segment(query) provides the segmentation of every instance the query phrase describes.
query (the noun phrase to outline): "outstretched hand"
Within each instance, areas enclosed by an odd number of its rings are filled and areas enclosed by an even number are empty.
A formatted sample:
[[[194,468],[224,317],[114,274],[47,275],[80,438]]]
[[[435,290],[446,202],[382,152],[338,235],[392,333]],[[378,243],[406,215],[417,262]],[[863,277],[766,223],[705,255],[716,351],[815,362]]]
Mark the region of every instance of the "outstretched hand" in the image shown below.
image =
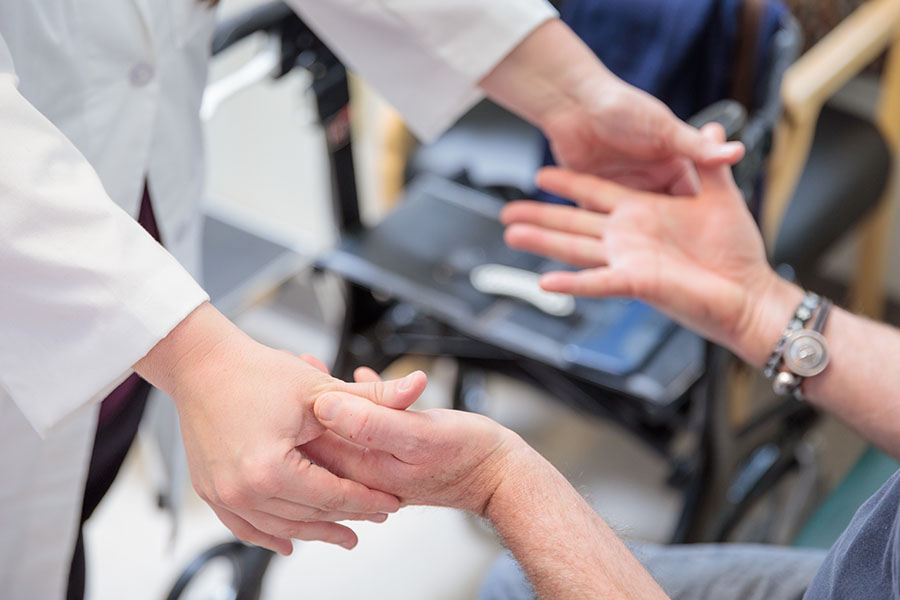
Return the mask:
[[[682,324],[718,342],[731,345],[741,352],[739,341],[758,322],[757,308],[777,278],[768,265],[761,236],[726,166],[699,170],[702,192],[693,197],[676,198],[628,189],[604,179],[557,168],[544,169],[538,176],[539,187],[575,201],[579,207],[566,207],[534,202],[513,202],[506,206],[501,218],[508,227],[505,236],[509,246],[549,256],[583,269],[579,271],[547,273],[541,279],[541,287],[550,291],[597,297],[623,296],[643,299]],[[704,128],[704,136],[721,141],[724,137],[721,127],[714,125]],[[765,356],[744,356],[758,364]]]

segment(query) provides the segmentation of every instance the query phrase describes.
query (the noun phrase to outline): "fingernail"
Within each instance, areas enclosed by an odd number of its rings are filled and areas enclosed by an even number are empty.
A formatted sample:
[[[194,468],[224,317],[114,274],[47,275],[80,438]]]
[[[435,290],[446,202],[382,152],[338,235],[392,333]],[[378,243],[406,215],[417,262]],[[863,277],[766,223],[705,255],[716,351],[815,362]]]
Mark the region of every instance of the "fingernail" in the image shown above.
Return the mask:
[[[719,146],[717,150],[713,154],[718,158],[725,158],[730,157],[741,150],[742,146],[741,142],[729,142]]]
[[[355,544],[354,542],[350,541],[345,541],[340,544],[344,549],[350,550],[354,548]]]
[[[733,154],[733,150],[726,145],[719,145],[712,149],[708,152],[708,156],[709,160],[719,160],[729,158]]]
[[[334,419],[339,411],[341,402],[337,397],[329,395],[324,397],[317,403],[316,414],[319,419],[323,421],[330,421]]]

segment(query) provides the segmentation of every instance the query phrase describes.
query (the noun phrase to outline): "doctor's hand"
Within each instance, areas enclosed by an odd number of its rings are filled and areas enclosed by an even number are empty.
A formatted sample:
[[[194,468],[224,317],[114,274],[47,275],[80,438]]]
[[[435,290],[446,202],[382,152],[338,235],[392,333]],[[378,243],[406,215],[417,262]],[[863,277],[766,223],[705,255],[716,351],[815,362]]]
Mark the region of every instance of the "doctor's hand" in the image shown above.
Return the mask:
[[[606,180],[557,168],[544,168],[537,178],[540,188],[573,200],[580,207],[566,207],[533,202],[514,202],[506,206],[501,218],[508,227],[505,238],[510,246],[556,258],[583,269],[576,272],[545,273],[540,282],[544,290],[596,297],[623,296],[643,299],[685,326],[735,351],[751,364],[762,365],[780,333],[771,330],[773,322],[779,328],[788,318],[784,306],[795,307],[803,292],[779,278],[769,266],[760,234],[727,167],[699,170],[703,191],[695,197],[676,198],[628,189]],[[718,125],[704,127],[704,135],[721,140],[725,135]]]
[[[589,48],[562,22],[556,19],[547,22],[530,35],[480,83],[481,88],[494,100],[541,128],[549,140],[555,157],[560,165],[579,172],[593,174],[632,188],[678,195],[691,195],[699,191],[697,168],[734,164],[743,157],[743,144],[702,137],[698,130],[681,121],[660,101],[619,79],[604,67]]]
[[[287,352],[271,349],[250,339],[207,302],[195,310],[134,367],[136,372],[174,398],[180,417],[182,435],[195,490],[238,538],[284,554],[291,553],[291,539],[320,540],[351,548],[357,543],[354,531],[334,521],[357,520],[383,521],[400,507],[398,498],[335,475],[310,460],[305,448],[328,432],[314,417],[313,404],[324,395],[337,394],[405,410],[423,392],[427,379],[420,371],[393,382],[344,383]]]
[[[382,406],[347,392],[321,394],[315,405],[315,413],[321,424],[335,434],[318,439],[313,453],[314,460],[336,474],[394,494],[405,505],[416,504],[437,505],[462,509],[483,516],[496,489],[511,472],[527,446],[517,435],[484,416],[450,410],[402,411]],[[379,376],[369,369],[361,368],[356,371],[357,381],[377,382]]]

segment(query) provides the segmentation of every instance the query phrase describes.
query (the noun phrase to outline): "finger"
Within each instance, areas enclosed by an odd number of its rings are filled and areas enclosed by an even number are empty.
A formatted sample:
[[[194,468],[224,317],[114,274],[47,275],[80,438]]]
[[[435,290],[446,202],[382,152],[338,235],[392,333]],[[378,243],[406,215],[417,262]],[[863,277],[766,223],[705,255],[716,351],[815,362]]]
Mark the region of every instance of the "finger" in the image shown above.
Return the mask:
[[[307,354],[302,354],[298,357],[311,366],[322,372],[326,374],[330,374],[330,370],[326,364],[315,356]]]
[[[301,523],[294,539],[306,541],[323,541],[329,543],[335,543],[348,550],[354,548],[358,542],[358,538],[354,531],[346,526],[335,523],[323,522],[311,522],[309,523]]]
[[[592,175],[583,174],[556,167],[544,167],[537,174],[537,184],[539,188],[545,191],[571,200],[584,208],[603,213],[611,212],[620,202],[639,193],[632,190]]]
[[[743,158],[745,151],[744,145],[739,142],[725,142],[724,138],[720,140],[712,139],[702,135],[699,130],[681,121],[676,127],[672,140],[672,149],[674,154],[687,157],[699,166],[708,167],[715,167],[725,165],[734,165]]]
[[[377,404],[391,408],[404,410],[414,403],[424,391],[427,384],[427,376],[421,371],[416,371],[399,380],[381,381],[379,376],[376,380],[354,383],[340,382],[335,389],[365,398]]]
[[[284,556],[292,554],[293,547],[289,539],[280,538],[261,531],[239,516],[229,510],[213,505],[209,505],[223,524],[239,539],[245,542],[269,549]]]
[[[606,215],[574,207],[557,205],[542,202],[526,201],[516,201],[506,205],[501,214],[501,222],[506,225],[517,223],[530,223],[550,229],[571,233],[589,236],[601,236],[607,219]]]
[[[354,371],[354,381],[358,383],[369,383],[382,381],[381,376],[371,368],[363,366],[358,368]]]
[[[359,513],[393,513],[399,509],[399,502],[396,497],[367,487],[355,481],[340,478],[319,465],[314,464],[296,449],[289,458],[286,471],[290,474],[281,484],[281,488],[276,497],[301,505],[313,507],[327,512],[336,511]],[[359,402],[376,406],[367,400],[358,397]],[[331,391],[326,397],[340,393]],[[295,461],[293,465],[289,464],[291,460]],[[346,394],[349,398],[354,396]]]
[[[605,266],[607,258],[604,242],[597,238],[554,231],[528,224],[516,224],[509,227],[504,234],[505,241],[512,248],[527,251],[559,260],[575,266],[585,267]]]
[[[279,498],[269,498],[258,504],[254,509],[291,521],[300,521],[304,522],[323,521],[331,522],[346,521],[369,521],[379,523],[384,522],[388,515],[384,513],[364,513],[340,511],[325,511],[308,506],[302,505]]]
[[[331,522],[316,521],[306,522],[289,520],[256,510],[242,510],[235,511],[237,515],[259,531],[284,540],[296,539],[306,541],[321,541],[341,546],[348,549],[354,547],[358,541],[356,534],[348,527]]]
[[[701,181],[701,186],[708,191],[712,190],[711,197],[718,199],[721,196],[715,192],[719,190],[726,190],[729,192],[735,191],[736,187],[730,167],[727,164],[722,166],[707,168],[701,168],[699,173]],[[705,125],[700,131],[702,137],[711,141],[720,142],[724,140],[726,133],[724,128],[721,124],[713,122]]]
[[[390,453],[364,447],[346,440],[331,431],[327,432],[304,446],[304,452],[319,464],[339,477],[374,485],[386,485],[383,474],[393,472],[396,468],[406,465]]]
[[[400,411],[383,407],[352,395],[338,392],[327,394],[317,399],[314,408],[315,415],[322,425],[345,440],[373,449],[384,451],[403,461],[414,457],[416,449],[428,438],[432,428],[432,421],[426,414],[408,411]]]
[[[578,272],[552,272],[543,275],[540,280],[540,287],[547,291],[586,297],[630,297],[633,291],[626,277],[619,272],[609,269],[592,269]]]

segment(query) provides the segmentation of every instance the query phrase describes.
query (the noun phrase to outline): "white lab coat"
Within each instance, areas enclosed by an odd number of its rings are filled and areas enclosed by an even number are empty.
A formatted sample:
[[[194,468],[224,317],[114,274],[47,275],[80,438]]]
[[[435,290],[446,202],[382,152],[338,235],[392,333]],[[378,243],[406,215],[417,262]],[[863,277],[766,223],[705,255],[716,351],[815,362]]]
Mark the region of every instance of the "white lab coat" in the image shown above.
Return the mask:
[[[130,372],[131,366],[207,297],[188,272],[196,272],[199,258],[198,203],[202,195],[203,151],[198,113],[205,81],[213,13],[194,0],[0,0],[0,245],[0,593],[7,600],[61,598],[64,592],[96,417],[95,404]],[[371,82],[404,113],[412,129],[425,138],[436,135],[479,98],[476,82],[537,26],[556,14],[545,0],[288,0],[352,67]],[[146,176],[162,238],[172,254],[159,247],[134,221]]]

